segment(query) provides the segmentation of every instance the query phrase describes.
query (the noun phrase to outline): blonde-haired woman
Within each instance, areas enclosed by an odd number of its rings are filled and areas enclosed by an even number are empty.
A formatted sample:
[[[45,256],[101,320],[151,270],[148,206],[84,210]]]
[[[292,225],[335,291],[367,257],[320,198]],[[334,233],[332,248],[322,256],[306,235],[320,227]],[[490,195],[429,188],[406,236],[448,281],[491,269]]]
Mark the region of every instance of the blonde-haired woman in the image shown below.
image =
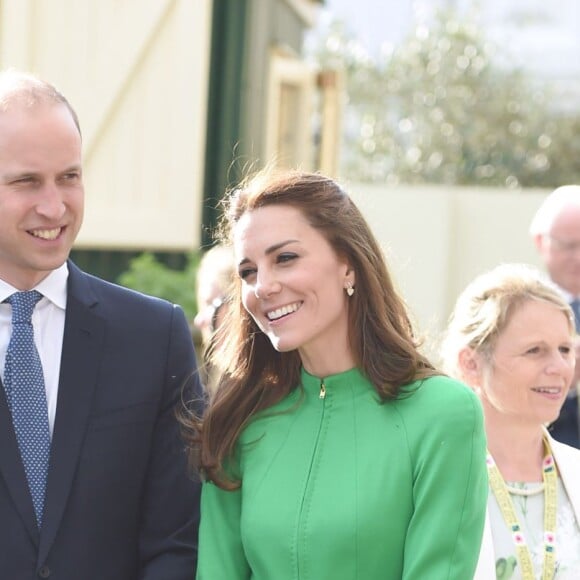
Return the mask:
[[[490,488],[487,523],[476,578],[480,580],[536,579],[577,580],[580,576],[580,451],[553,440],[545,426],[556,419],[565,400],[574,372],[574,319],[570,308],[557,289],[533,268],[522,265],[506,264],[476,278],[460,295],[451,318],[443,348],[443,359],[448,371],[471,386],[480,397],[484,410],[488,449],[487,462]]]

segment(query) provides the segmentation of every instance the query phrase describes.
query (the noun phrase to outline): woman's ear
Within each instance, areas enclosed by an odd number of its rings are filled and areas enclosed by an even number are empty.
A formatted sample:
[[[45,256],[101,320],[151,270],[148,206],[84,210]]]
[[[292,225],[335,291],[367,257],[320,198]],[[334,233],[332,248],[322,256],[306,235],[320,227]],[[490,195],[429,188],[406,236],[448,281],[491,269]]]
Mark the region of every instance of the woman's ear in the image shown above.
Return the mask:
[[[345,287],[348,286],[354,287],[356,284],[356,277],[354,269],[348,260],[345,256],[341,256],[341,260],[343,264],[344,270],[344,281]]]
[[[347,272],[347,282],[352,286],[356,286],[356,278],[355,274],[354,269],[350,268]]]
[[[481,385],[482,365],[481,355],[469,347],[463,347],[458,354],[458,365],[464,381],[472,387],[477,387]]]

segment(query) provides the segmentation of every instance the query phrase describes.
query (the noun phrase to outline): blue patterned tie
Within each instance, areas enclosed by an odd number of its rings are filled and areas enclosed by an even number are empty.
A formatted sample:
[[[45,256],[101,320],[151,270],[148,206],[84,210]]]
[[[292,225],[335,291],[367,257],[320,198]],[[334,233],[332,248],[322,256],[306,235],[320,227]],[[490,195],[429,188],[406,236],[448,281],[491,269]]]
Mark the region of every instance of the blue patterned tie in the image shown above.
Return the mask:
[[[8,403],[12,416],[14,428],[28,483],[39,529],[41,527],[50,449],[50,436],[46,395],[42,367],[38,352],[34,343],[34,336],[31,318],[35,305],[43,297],[38,291],[26,291],[13,294],[5,300],[12,305],[12,335],[7,349],[4,374],[4,384]]]

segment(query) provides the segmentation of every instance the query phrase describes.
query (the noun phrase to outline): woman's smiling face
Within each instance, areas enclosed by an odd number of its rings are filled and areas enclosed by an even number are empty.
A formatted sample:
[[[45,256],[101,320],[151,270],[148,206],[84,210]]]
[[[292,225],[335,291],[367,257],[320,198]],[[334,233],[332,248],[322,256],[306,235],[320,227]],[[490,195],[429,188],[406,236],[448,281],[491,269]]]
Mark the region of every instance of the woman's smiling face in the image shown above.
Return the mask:
[[[242,303],[262,331],[267,335],[275,349],[282,352],[298,349],[303,361],[314,361],[331,353],[338,357],[351,356],[348,344],[348,297],[345,290],[348,283],[355,284],[354,275],[346,259],[340,257],[322,234],[311,226],[301,211],[289,205],[270,205],[245,212],[234,228],[234,247],[242,288]]]
[[[484,391],[484,404],[495,401],[502,411],[519,420],[539,424],[551,422],[557,418],[568,391],[573,373],[575,360],[574,356],[572,330],[565,314],[555,305],[537,300],[527,300],[514,311],[507,325],[498,337],[493,354],[493,361],[487,379],[487,387]]]

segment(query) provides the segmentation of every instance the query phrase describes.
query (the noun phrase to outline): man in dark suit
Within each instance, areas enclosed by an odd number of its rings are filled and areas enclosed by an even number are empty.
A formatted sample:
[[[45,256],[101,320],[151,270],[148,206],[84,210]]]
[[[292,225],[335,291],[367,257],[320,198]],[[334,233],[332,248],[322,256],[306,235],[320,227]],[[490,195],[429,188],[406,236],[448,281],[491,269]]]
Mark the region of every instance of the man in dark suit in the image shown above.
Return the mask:
[[[83,217],[81,138],[77,117],[66,99],[50,85],[28,75],[9,71],[0,74],[0,374],[0,577],[9,580],[52,578],[59,580],[190,580],[195,574],[200,485],[189,478],[175,413],[185,385],[199,393],[194,353],[188,325],[180,307],[105,282],[83,272],[67,259]],[[35,304],[27,322],[16,319],[16,296],[33,296]],[[18,360],[25,342],[33,356]],[[28,340],[17,334],[31,329]]]
[[[580,333],[580,186],[576,185],[560,186],[546,198],[535,214],[530,227],[530,232],[541,257],[552,280],[560,289],[570,304],[575,315],[576,332]],[[555,439],[580,449],[580,413],[578,395],[578,389],[580,374],[580,339],[576,347],[576,373],[568,396],[562,408],[559,418],[550,426],[550,430]]]

